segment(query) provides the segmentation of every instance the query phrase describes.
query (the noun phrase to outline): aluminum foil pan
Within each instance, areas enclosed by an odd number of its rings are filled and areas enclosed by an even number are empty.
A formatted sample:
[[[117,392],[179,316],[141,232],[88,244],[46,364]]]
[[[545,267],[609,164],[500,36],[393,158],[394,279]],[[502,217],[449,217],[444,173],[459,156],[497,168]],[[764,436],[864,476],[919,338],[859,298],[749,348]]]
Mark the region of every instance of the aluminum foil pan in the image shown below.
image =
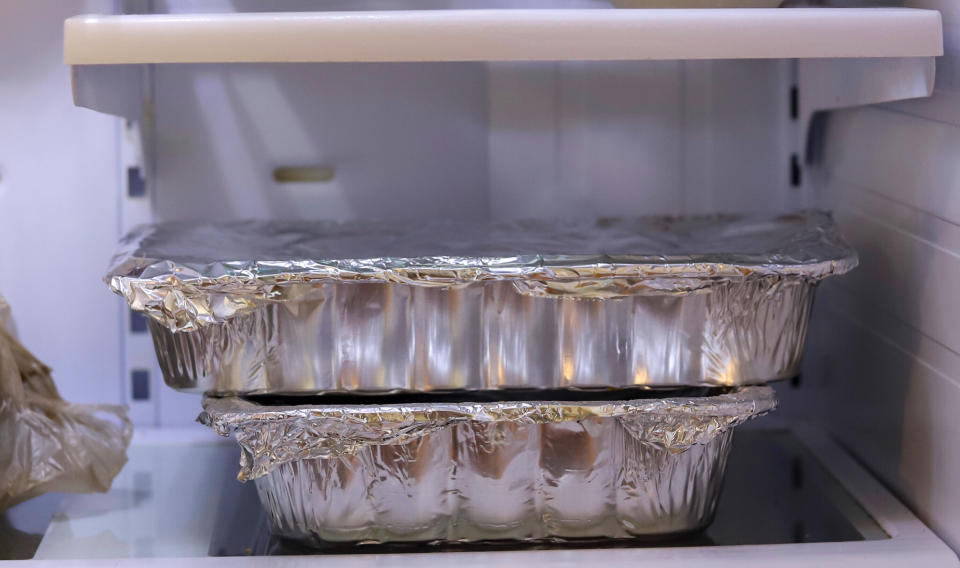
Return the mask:
[[[838,236],[828,214],[813,212],[779,217],[703,217],[563,222],[536,221],[480,225],[431,224],[409,225],[245,222],[220,225],[168,224],[143,228],[127,238],[108,278],[110,286],[151,317],[151,329],[165,382],[177,389],[226,395],[268,393],[313,394],[331,391],[365,391],[709,385],[758,384],[797,373],[816,282],[851,269],[858,262],[852,249]]]
[[[263,406],[233,398],[205,399],[200,421],[214,427],[222,436],[232,433],[242,449],[240,480],[254,479],[274,534],[319,546],[325,542],[468,541],[472,540],[667,536],[701,529],[710,523],[719,494],[734,425],[774,409],[776,402],[770,387],[748,387],[718,396],[603,402],[519,402],[369,406]]]

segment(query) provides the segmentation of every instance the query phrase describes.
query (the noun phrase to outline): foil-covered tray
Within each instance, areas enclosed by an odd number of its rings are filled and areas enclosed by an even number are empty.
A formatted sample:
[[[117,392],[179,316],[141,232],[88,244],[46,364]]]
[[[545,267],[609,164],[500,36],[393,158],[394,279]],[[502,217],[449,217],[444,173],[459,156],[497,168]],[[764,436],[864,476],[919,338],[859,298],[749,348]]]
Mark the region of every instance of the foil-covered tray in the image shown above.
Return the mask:
[[[242,449],[240,480],[253,479],[275,535],[315,545],[333,542],[453,541],[665,537],[702,529],[710,523],[718,498],[734,425],[775,409],[776,401],[770,387],[745,387],[715,396],[588,402],[421,403],[385,405],[333,406],[321,405],[267,406],[235,398],[206,398],[200,420],[224,436],[232,433]]]
[[[771,217],[725,216],[458,224],[447,222],[410,224],[237,222],[217,225],[177,223],[144,227],[126,238],[107,277],[111,288],[148,316],[165,382],[177,389],[226,395],[266,393],[311,394],[333,391],[365,391],[709,385],[755,384],[795,375],[800,361],[815,286],[822,278],[852,270],[858,260],[825,213],[812,212]]]

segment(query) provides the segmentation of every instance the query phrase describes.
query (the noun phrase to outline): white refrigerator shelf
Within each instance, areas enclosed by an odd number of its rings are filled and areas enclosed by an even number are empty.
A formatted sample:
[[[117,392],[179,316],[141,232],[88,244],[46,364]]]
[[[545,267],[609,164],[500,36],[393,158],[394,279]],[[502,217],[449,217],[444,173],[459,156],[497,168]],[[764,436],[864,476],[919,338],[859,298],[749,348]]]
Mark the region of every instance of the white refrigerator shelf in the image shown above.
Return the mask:
[[[438,553],[384,548],[361,549],[375,554],[344,554],[342,550],[306,557],[271,539],[252,484],[241,485],[233,479],[237,466],[237,450],[231,442],[223,443],[205,431],[144,431],[136,434],[129,463],[108,494],[64,496],[55,515],[49,502],[34,560],[8,563],[12,566],[58,566],[113,567],[170,565],[178,568],[228,566],[301,566],[312,562],[361,568],[380,568],[413,564],[426,568],[454,565],[466,568],[486,565],[535,567],[582,566],[637,566],[649,562],[663,568],[703,566],[706,561],[713,568],[754,566],[889,567],[909,565],[929,567],[958,567],[957,556],[930,530],[839,447],[816,429],[770,430],[749,426],[737,432],[716,520],[707,531],[688,540],[658,547],[576,548],[525,550],[495,550],[476,547]],[[31,508],[31,501],[16,508],[7,516],[14,526]],[[0,552],[6,548],[0,530]],[[17,535],[31,532],[22,526]],[[42,508],[42,500],[32,506]]]
[[[902,8],[732,8],[724,9],[670,9],[654,10],[578,9],[449,10],[117,15],[81,15],[65,22],[65,62],[72,65],[172,63],[492,61],[571,60],[642,60],[820,58],[929,57],[943,53],[940,13],[936,11]]]

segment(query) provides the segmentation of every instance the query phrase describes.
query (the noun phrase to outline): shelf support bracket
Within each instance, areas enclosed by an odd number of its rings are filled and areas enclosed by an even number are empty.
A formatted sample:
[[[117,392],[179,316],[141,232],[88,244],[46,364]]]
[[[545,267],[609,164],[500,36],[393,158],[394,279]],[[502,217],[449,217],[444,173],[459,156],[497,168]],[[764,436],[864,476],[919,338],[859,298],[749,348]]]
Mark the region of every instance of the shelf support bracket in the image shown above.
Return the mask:
[[[75,105],[81,107],[123,118],[133,123],[133,128],[139,136],[140,164],[144,176],[148,178],[152,172],[152,136],[154,120],[153,90],[151,86],[153,69],[151,65],[132,64],[128,65],[75,65],[71,67],[72,94]]]
[[[812,118],[817,112],[883,103],[930,96],[933,91],[935,76],[935,57],[906,57],[905,58],[803,59],[798,61],[799,104],[804,156],[804,163],[809,163],[813,157],[809,150],[816,141],[810,141]]]

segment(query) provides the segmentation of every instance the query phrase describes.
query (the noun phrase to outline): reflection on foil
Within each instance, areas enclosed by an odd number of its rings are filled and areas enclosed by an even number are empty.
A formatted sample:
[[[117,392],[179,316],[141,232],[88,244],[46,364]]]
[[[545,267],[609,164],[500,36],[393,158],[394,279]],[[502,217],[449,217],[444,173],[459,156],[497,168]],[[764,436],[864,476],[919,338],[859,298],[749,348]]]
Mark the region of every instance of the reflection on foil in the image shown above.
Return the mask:
[[[777,406],[770,387],[747,387],[717,396],[601,402],[550,402],[444,403],[346,406],[267,406],[232,398],[206,398],[200,420],[224,435],[232,433],[242,449],[240,479],[253,479],[275,534],[310,544],[350,541],[457,541],[669,535],[699,529],[710,523],[719,494],[733,427]]]
[[[171,330],[187,330],[226,320],[265,301],[304,299],[310,294],[301,287],[291,294],[290,285],[337,281],[355,281],[449,288],[473,282],[510,281],[525,295],[595,298],[692,293],[725,281],[739,281],[760,276],[793,277],[813,281],[850,270],[857,264],[856,253],[840,238],[828,213],[812,212],[772,217],[719,216],[478,223],[440,221],[411,223],[237,222],[208,225],[184,222],[142,227],[125,238],[106,278],[112,290],[123,295],[134,309],[143,311]]]
[[[243,222],[218,225],[168,224],[144,228],[128,238],[108,277],[111,287],[151,318],[151,329],[166,383],[181,390],[229,395],[236,394],[465,389],[711,385],[746,385],[789,377],[797,374],[816,283],[827,275],[844,273],[856,265],[856,256],[823,212],[773,217],[731,217],[654,218],[567,222],[536,221],[475,225],[436,222],[417,225]]]

